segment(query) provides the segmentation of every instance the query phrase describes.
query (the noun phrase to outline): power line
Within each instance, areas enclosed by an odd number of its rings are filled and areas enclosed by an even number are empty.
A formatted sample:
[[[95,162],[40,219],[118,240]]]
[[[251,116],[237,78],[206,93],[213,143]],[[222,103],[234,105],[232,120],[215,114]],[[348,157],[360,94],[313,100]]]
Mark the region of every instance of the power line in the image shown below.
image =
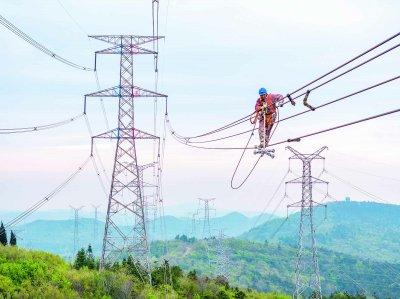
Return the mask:
[[[354,57],[324,74],[306,84],[285,96],[284,98],[287,98],[324,78],[367,54],[387,43],[400,35],[400,31],[390,37]],[[175,132],[175,136],[186,140],[198,138],[217,133],[230,128],[245,121],[251,117],[254,114],[252,113],[228,124],[213,130],[206,132],[202,134],[189,137],[181,136]],[[350,69],[323,83],[318,86],[313,88],[312,90],[319,88],[328,83],[333,81],[342,76],[356,69],[361,66],[366,64],[379,57],[397,48],[400,44],[398,44],[393,47],[377,55]],[[298,95],[295,99],[305,94],[305,93]],[[283,105],[291,101],[287,101],[282,104]]]
[[[90,160],[89,156],[70,176],[54,189],[42,199],[34,204],[26,210],[5,224],[5,228],[8,228],[13,227],[29,216],[48,202],[57,194],[67,186],[77,175],[77,174],[81,172]]]
[[[306,94],[319,88],[343,76],[362,66],[363,66],[372,61],[392,51],[392,50],[397,49],[400,45],[400,43],[382,52],[363,62],[347,70],[320,84],[300,94],[293,98],[291,100],[295,100],[302,96],[306,95]]]
[[[341,168],[346,170],[363,174],[370,176],[371,176],[386,180],[391,180],[395,181],[400,182],[400,180],[399,178],[395,178],[386,176],[379,175],[367,172],[356,169],[354,169],[347,167],[340,166],[335,164],[331,164],[331,166],[333,166]]]
[[[87,36],[90,35],[86,31],[77,21],[69,12],[60,0],[57,0],[57,1],[64,11],[77,27],[78,28]],[[89,41],[90,44],[90,39],[88,39]]]
[[[10,22],[1,15],[0,16],[0,24],[1,24],[6,28],[19,37],[24,40],[31,45],[44,53],[49,56],[65,64],[78,69],[86,71],[92,71],[94,70],[90,68],[85,66],[82,66],[62,57],[53,52],[47,48],[43,45],[39,43],[31,37],[25,33],[23,32]]]
[[[324,78],[338,70],[351,63],[374,50],[378,48],[397,37],[400,36],[400,31],[381,42],[377,44],[358,55],[350,59],[344,63],[324,74],[310,82],[290,93],[291,95],[303,89]]]
[[[75,121],[79,119],[83,116],[83,113],[82,113],[68,119],[57,122],[44,125],[40,125],[28,127],[10,128],[1,128],[0,130],[0,134],[15,134],[22,133],[35,132],[54,128],[62,126],[70,123]]]
[[[336,126],[332,127],[322,130],[303,135],[292,138],[287,139],[267,145],[267,147],[271,147],[277,145],[294,142],[299,142],[303,139],[309,137],[321,134],[349,126],[368,121],[400,112],[400,108],[396,109],[382,113],[351,122]],[[205,147],[182,143],[188,146],[201,149],[220,150],[254,150],[254,147]]]
[[[383,81],[382,81],[359,90],[338,98],[334,100],[329,101],[322,104],[314,107],[314,111],[316,110],[330,105],[344,100],[354,96],[376,88],[400,79],[400,76],[396,76]],[[205,143],[218,141],[234,137],[248,133],[253,131],[253,129],[244,131],[223,137],[202,141],[188,141],[188,143],[195,144]],[[274,123],[282,122],[313,111],[313,110],[308,109],[301,112],[296,113],[278,120]]]
[[[280,182],[275,190],[272,195],[267,202],[259,216],[257,218],[252,227],[252,229],[256,227],[263,214],[264,214],[269,206],[272,202],[274,198],[275,198],[277,194],[284,182],[287,177],[291,172],[290,167],[288,170],[282,178]],[[267,221],[271,220],[271,219],[275,212],[277,208],[276,208]],[[285,197],[286,195],[286,190],[285,192]],[[283,201],[282,199],[281,203]]]
[[[89,46],[92,52],[93,50],[91,40],[88,33],[79,23],[66,8],[60,0],[57,0],[57,1],[64,11],[76,26],[78,28],[83,32],[88,41]],[[110,130],[108,119],[105,107],[103,98],[100,98],[100,103],[107,131],[108,130]],[[97,70],[94,70],[94,75],[96,83],[98,90],[100,90],[101,89]]]
[[[282,143],[291,142],[296,142],[301,140],[301,139],[313,136],[324,133],[342,128],[371,120],[382,117],[392,114],[400,112],[400,108],[396,109],[382,113],[365,118],[351,122],[336,126],[326,129],[318,131],[304,135],[281,142],[270,145],[271,146]]]
[[[349,186],[353,189],[373,199],[377,200],[382,201],[389,204],[389,202],[380,197],[369,192],[365,190],[360,187],[355,185],[348,181],[332,173],[331,171],[325,170],[325,174],[326,173],[337,180]]]

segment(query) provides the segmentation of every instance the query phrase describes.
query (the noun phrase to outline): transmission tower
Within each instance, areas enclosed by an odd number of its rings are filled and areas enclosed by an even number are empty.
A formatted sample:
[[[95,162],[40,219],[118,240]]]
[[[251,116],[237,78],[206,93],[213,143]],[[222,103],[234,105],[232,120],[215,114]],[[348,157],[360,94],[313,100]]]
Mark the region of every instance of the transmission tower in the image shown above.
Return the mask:
[[[191,233],[192,237],[196,237],[196,217],[198,216],[198,212],[194,213],[192,215],[192,224]]]
[[[302,176],[286,182],[286,184],[301,184],[302,188],[302,197],[301,201],[290,204],[287,208],[296,207],[301,208],[300,217],[299,230],[298,249],[295,270],[295,288],[293,298],[303,298],[303,293],[310,291],[313,298],[322,298],[319,268],[318,262],[316,241],[315,236],[315,229],[313,215],[315,206],[326,206],[314,201],[312,195],[313,184],[321,183],[328,184],[328,182],[319,179],[312,176],[311,171],[311,165],[312,161],[317,159],[324,160],[320,153],[328,148],[325,146],[311,154],[303,154],[290,147],[286,147],[294,154],[288,159],[299,159],[302,163]]]
[[[98,235],[98,208],[102,205],[92,205],[92,206],[94,209],[94,215],[93,232],[93,240],[95,241]]]
[[[216,273],[218,277],[222,277],[226,280],[229,281],[230,262],[228,256],[227,247],[225,243],[226,237],[223,232],[223,230],[220,230],[217,240],[216,247]]]
[[[203,229],[203,238],[210,238],[211,236],[210,214],[210,202],[216,199],[214,198],[209,198],[203,199],[205,198],[199,198],[200,205],[202,203],[204,203],[204,207]]]
[[[73,251],[73,255],[76,253],[77,247],[79,244],[79,210],[80,210],[85,206],[81,206],[77,208],[70,205],[70,208],[74,210],[74,232]]]
[[[119,85],[86,95],[84,112],[86,113],[86,98],[91,97],[118,97],[118,127],[99,135],[92,137],[92,143],[95,138],[115,139],[117,141],[108,204],[101,259],[101,267],[114,262],[128,255],[133,255],[150,274],[148,233],[146,219],[144,185],[140,166],[144,161],[139,164],[138,144],[156,141],[160,149],[159,137],[145,132],[136,128],[134,108],[136,98],[143,97],[149,99],[161,97],[167,99],[166,95],[151,91],[134,85],[133,64],[133,56],[143,54],[157,55],[156,51],[143,48],[142,45],[155,41],[164,37],[158,36],[114,35],[97,35],[89,37],[111,44],[111,47],[95,52],[95,69],[98,54],[115,54],[120,56],[120,72]],[[129,229],[122,228],[118,223],[117,216],[125,213]]]

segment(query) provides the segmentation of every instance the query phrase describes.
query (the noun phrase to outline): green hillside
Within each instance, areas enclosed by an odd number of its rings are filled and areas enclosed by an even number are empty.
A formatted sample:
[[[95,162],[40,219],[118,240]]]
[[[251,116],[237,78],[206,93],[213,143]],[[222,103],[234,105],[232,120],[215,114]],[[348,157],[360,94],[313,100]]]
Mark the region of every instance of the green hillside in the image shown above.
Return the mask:
[[[86,268],[75,269],[59,257],[43,252],[23,250],[15,247],[0,246],[0,298],[100,298],[104,299],[109,298],[177,298],[238,298],[271,299],[289,299],[291,296],[275,293],[264,293],[231,287],[224,281],[201,278],[193,272],[188,275],[184,273],[177,267],[171,267],[173,286],[162,284],[162,277],[164,272],[162,268],[155,268],[152,274],[153,278],[153,286],[143,282],[134,274],[129,266],[123,266],[117,267],[112,270],[99,271]]]
[[[383,261],[398,262],[400,258],[400,212],[400,206],[396,205],[384,204],[369,202],[334,202],[328,204],[327,211],[327,217],[325,220],[325,213],[323,208],[316,208],[315,213],[316,233],[318,246],[344,253],[366,258]],[[240,238],[257,241],[281,242],[290,245],[296,245],[298,232],[299,214],[295,213],[282,225],[285,219],[275,219],[265,223],[241,235]]]
[[[236,239],[225,239],[225,247],[227,248],[229,278],[232,283],[264,291],[276,291],[289,293],[293,292],[294,262],[296,255],[296,248],[284,245],[261,243]],[[354,294],[362,292],[368,295],[376,294],[383,298],[396,298],[400,291],[397,276],[400,271],[400,265],[375,262],[368,260],[362,260],[351,256],[323,249],[318,252],[323,292],[329,294],[337,290],[342,290]],[[197,269],[202,275],[213,276],[216,270],[217,253],[215,249],[215,240],[199,241],[192,243],[175,240],[167,243],[167,256],[171,263],[181,266],[184,270]],[[152,253],[156,258],[160,258],[165,249],[162,242],[154,242],[152,246]],[[212,262],[210,267],[209,260]]]

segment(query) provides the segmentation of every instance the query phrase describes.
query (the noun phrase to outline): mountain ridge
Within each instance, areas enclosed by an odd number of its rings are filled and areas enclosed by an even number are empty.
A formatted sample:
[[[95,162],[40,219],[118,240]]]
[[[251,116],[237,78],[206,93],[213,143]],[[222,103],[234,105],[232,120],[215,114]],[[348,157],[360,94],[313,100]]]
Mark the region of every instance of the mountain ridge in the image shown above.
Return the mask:
[[[398,205],[370,202],[336,201],[327,204],[327,217],[325,220],[325,212],[320,208],[315,208],[316,238],[318,247],[323,247],[334,251],[358,256],[364,258],[370,258],[382,261],[396,262],[400,258],[400,254],[398,250],[400,246],[400,206]],[[239,236],[239,238],[256,241],[281,242],[281,243],[293,246],[297,244],[299,217],[299,212],[291,214],[287,220],[283,218],[271,220],[260,225]]]

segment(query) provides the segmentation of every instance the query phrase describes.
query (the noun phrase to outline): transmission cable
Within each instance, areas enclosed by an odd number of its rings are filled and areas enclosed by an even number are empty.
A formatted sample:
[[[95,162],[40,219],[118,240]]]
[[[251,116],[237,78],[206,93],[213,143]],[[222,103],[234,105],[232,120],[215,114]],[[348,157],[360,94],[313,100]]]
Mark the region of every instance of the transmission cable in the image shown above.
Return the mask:
[[[1,128],[0,130],[0,134],[14,134],[21,133],[36,132],[38,131],[50,129],[62,126],[70,123],[75,121],[79,119],[83,116],[83,113],[82,113],[68,119],[61,121],[44,125],[39,125],[30,127],[10,128]]]
[[[400,36],[400,31],[381,42],[377,44],[360,54],[352,58],[341,65],[326,73],[322,75],[316,79],[312,81],[292,92],[289,94],[291,95],[309,86],[323,78],[324,78],[329,75],[340,69],[361,57],[367,54],[383,45],[397,37]],[[391,48],[390,51],[392,50]],[[374,59],[377,57],[373,58]]]
[[[334,164],[330,164],[333,166],[341,168],[346,170],[363,174],[374,177],[379,178],[385,180],[391,180],[395,181],[400,182],[400,179],[398,178],[391,177],[379,175],[363,171],[357,169],[353,169],[346,166],[347,167],[341,166],[336,165]]]
[[[76,26],[79,30],[83,32],[88,41],[88,43],[91,53],[93,50],[91,39],[89,38],[89,34],[79,23],[66,8],[63,4],[61,0],[57,0],[57,1],[62,8],[63,10]],[[105,121],[105,125],[108,132],[110,130],[109,123],[105,107],[103,98],[101,96],[100,98],[100,103],[103,115]],[[98,71],[94,69],[94,75],[96,83],[98,90],[101,90],[101,88],[98,75]]]
[[[342,64],[328,72],[322,75],[301,87],[290,93],[282,98],[284,99],[300,91],[333,73],[338,70],[367,54],[399,36],[400,32],[399,32],[379,43],[370,48],[362,53],[354,57]],[[175,132],[175,137],[188,140],[202,137],[216,133],[234,126],[243,122],[250,118],[254,114],[252,113],[235,121],[223,126],[208,132],[198,135],[189,137],[181,136]],[[400,44],[398,44],[393,47],[377,55],[346,71],[333,78],[326,81],[318,86],[313,88],[312,91],[334,80],[375,59],[397,48]],[[296,99],[306,93],[304,93],[294,98]],[[281,105],[284,105],[290,101],[286,101]]]
[[[96,145],[93,141],[93,152],[97,157],[98,161],[99,159],[100,166],[104,175],[105,179],[107,183],[110,183],[110,180],[108,176],[107,172],[105,168],[98,150]],[[93,136],[93,132],[91,127],[90,122],[86,113],[84,113],[85,122],[90,138],[94,137]]]
[[[373,199],[377,199],[386,203],[389,204],[389,202],[380,197],[369,192],[365,190],[360,187],[355,185],[348,181],[332,173],[331,171],[325,170],[325,173],[339,181],[349,186],[353,189]]]
[[[312,107],[315,109],[313,110],[308,109],[283,118],[279,120],[280,122],[297,117],[298,116],[311,112],[324,107],[341,101],[347,99],[351,97],[365,92],[373,89],[400,79],[400,76],[396,76],[389,79],[380,82],[357,91],[341,97],[337,99],[330,101],[327,102],[318,106]],[[197,141],[189,141],[188,139],[187,143],[196,144],[206,143],[218,141],[227,139],[239,136],[254,131],[252,129],[248,130],[247,130],[230,135],[217,138],[209,140]]]
[[[317,135],[342,128],[364,122],[396,113],[400,112],[400,108],[378,114],[358,120],[340,125],[336,126],[326,129],[314,132],[293,138],[289,138],[284,140],[267,145],[266,147],[270,147],[281,144],[295,142],[299,142],[303,139],[309,137]],[[219,150],[250,150],[255,149],[252,147],[207,147],[197,146],[189,144],[185,144],[191,147],[202,149]]]
[[[26,210],[5,224],[5,228],[9,228],[15,226],[27,217],[44,205],[48,202],[56,195],[66,187],[84,168],[90,160],[90,156],[85,159],[85,160],[70,176],[54,189],[42,199],[34,204]]]
[[[273,200],[276,196],[281,187],[288,175],[292,172],[290,167],[282,178],[272,195],[267,202],[259,216],[258,216],[251,229],[254,229],[257,225],[262,216],[266,211],[268,207],[269,207]],[[266,222],[270,221],[275,212],[272,212],[268,220]],[[286,193],[284,197],[287,197]],[[282,201],[281,199],[280,204]],[[276,209],[273,210],[276,211]]]
[[[65,64],[78,69],[86,71],[93,71],[93,69],[85,66],[82,66],[62,57],[53,52],[47,48],[43,45],[39,43],[28,35],[23,32],[10,22],[1,15],[0,16],[0,24],[1,24],[6,28],[19,37],[24,40],[31,45],[49,56]]]

